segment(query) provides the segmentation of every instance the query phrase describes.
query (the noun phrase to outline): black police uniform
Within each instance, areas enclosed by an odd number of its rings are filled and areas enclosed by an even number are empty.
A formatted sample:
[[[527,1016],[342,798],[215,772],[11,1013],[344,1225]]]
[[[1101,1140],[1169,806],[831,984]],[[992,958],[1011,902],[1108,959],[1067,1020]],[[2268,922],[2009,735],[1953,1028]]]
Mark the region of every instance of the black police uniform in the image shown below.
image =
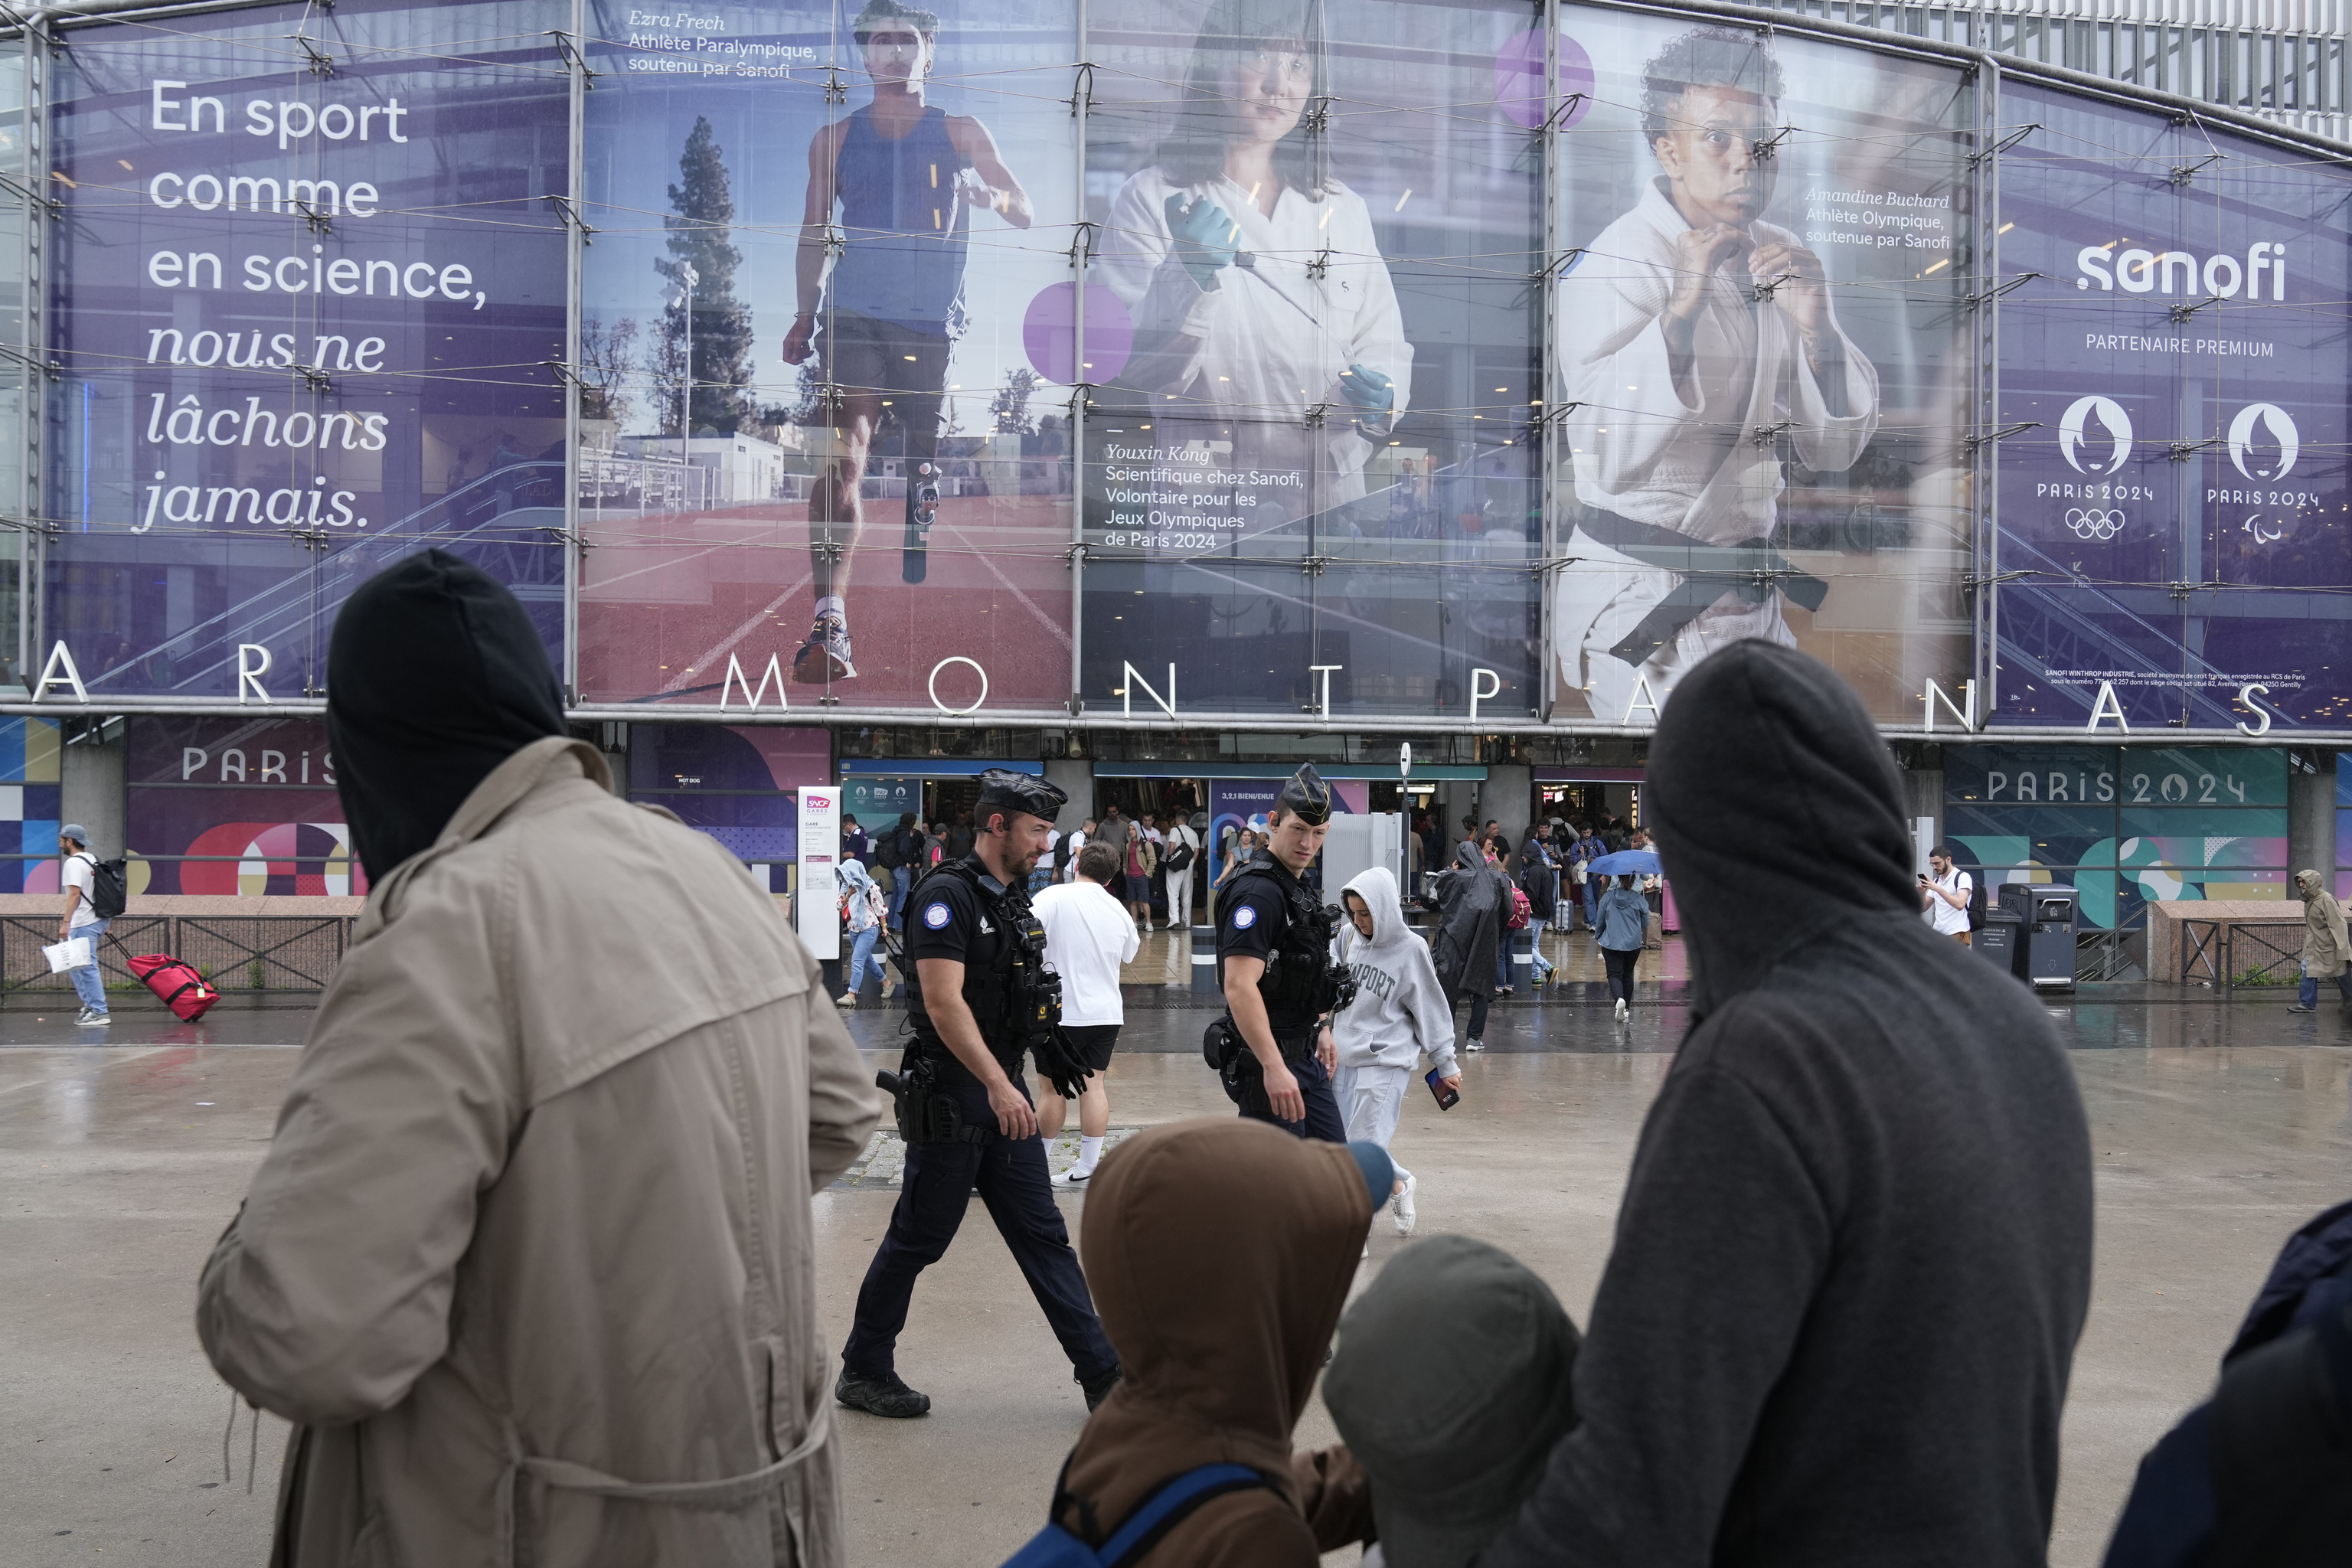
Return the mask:
[[[1015,1089],[1029,1099],[1016,1047],[1006,1046],[1013,950],[1008,930],[1031,917],[1024,891],[1000,884],[975,853],[936,868],[913,889],[904,907],[908,1007],[915,1038],[902,1059],[902,1075],[929,1074],[937,1095],[953,1105],[955,1130],[939,1140],[908,1144],[900,1197],[856,1299],[854,1325],[842,1354],[845,1378],[873,1378],[893,1373],[895,1340],[904,1327],[918,1274],[942,1256],[958,1230],[976,1188],[1082,1384],[1117,1368],[1118,1358],[1101,1328],[1053,1194],[1042,1137],[1009,1141],[1001,1134],[984,1087],[943,1043],[925,1007],[917,965],[926,957],[964,963],[963,997]]]
[[[1318,1022],[1337,1003],[1338,967],[1329,955],[1334,928],[1329,914],[1302,882],[1265,849],[1257,850],[1219,896],[1216,942],[1220,988],[1225,962],[1235,957],[1258,958],[1269,965],[1259,984],[1275,1042],[1304,1098],[1305,1118],[1297,1123],[1277,1119],[1272,1109],[1255,1053],[1235,1036],[1232,1068],[1226,1073],[1227,1093],[1236,1099],[1242,1117],[1265,1121],[1298,1136],[1345,1143],[1348,1138],[1330,1079],[1315,1049]]]

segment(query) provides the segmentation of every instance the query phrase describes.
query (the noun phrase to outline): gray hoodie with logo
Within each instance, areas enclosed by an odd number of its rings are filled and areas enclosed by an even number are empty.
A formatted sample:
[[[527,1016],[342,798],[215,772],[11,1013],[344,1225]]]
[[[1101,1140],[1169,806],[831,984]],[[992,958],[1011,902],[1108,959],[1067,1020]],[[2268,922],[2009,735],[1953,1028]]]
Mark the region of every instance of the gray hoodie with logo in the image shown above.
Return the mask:
[[[1336,955],[1351,969],[1358,988],[1354,1000],[1333,1018],[1334,1040],[1341,1068],[1380,1066],[1412,1070],[1425,1050],[1444,1078],[1456,1076],[1453,1008],[1437,975],[1428,945],[1405,925],[1394,874],[1384,868],[1373,868],[1348,882],[1343,891],[1360,897],[1371,913],[1374,934],[1364,938],[1350,919],[1342,918],[1335,942]]]

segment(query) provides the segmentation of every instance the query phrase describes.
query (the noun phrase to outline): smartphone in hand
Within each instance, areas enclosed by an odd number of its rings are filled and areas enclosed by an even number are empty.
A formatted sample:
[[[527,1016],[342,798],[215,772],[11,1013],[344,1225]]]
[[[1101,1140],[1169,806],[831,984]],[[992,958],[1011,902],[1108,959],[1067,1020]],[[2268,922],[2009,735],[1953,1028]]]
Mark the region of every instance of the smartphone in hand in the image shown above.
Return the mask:
[[[1450,1110],[1459,1100],[1458,1090],[1446,1087],[1441,1079],[1439,1070],[1433,1067],[1425,1076],[1425,1081],[1436,1100],[1441,1110]]]

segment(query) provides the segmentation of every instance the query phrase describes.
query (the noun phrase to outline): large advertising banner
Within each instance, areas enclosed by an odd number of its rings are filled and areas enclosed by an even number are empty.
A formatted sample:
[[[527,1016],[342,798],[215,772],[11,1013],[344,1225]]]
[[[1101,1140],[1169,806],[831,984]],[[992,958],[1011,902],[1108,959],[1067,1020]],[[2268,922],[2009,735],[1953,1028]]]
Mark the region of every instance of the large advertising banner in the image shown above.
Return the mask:
[[[2025,136],[2001,156],[2002,272],[2032,279],[2002,300],[2000,417],[2020,430],[2000,446],[1996,723],[2074,727],[2121,719],[2135,728],[2284,730],[2352,722],[2352,520],[2347,517],[2347,398],[2352,364],[2343,318],[2352,279],[2352,180],[2337,163],[2160,114],[2015,83],[2002,88],[2002,119]]]
[[[557,198],[568,192],[567,72],[550,36],[569,14],[551,2],[413,6],[353,0],[337,6],[273,6],[77,29],[57,56],[49,196],[61,203],[47,268],[54,361],[44,476],[47,639],[64,641],[90,697],[152,695],[254,701],[323,695],[327,641],[335,608],[357,584],[409,551],[437,545],[475,560],[517,589],[559,657],[562,629],[562,519],[565,241]]]
[[[1650,725],[1682,675],[1718,647],[1753,636],[1803,648],[1838,669],[1881,723],[1917,724],[1927,678],[1958,691],[1969,668],[1969,623],[1959,581],[1971,567],[1967,486],[1969,89],[1956,68],[1717,23],[1564,6],[1559,47],[1565,268],[1557,287],[1560,566],[1552,591],[1555,719]]]
[[[1540,42],[1525,9],[1384,0],[1094,0],[1087,16],[1094,70],[1086,164],[1093,241],[1080,343],[1092,400],[1086,426],[1083,700],[1089,710],[1159,714],[1196,710],[1528,719],[1538,709],[1537,586],[1542,538],[1535,474],[1540,252]]]
[[[593,0],[589,53],[597,86],[588,103],[581,520],[588,552],[580,595],[580,699],[585,702],[1061,710],[1068,694],[1071,643],[1069,369],[1045,352],[1055,315],[1068,316],[1076,214],[1076,6],[1057,0],[929,9],[892,0],[658,9]]]
[[[366,874],[352,847],[323,722],[206,718],[173,719],[142,716],[128,721],[126,768],[130,886],[132,892],[243,896],[364,895]]]
[[[1993,889],[2003,883],[2061,883],[2078,888],[2082,922],[2095,929],[2123,929],[2143,925],[2147,902],[2173,900],[2275,900],[2287,897],[2287,771],[2284,751],[2240,747],[2120,748],[2073,746],[1962,745],[1945,748],[1946,836],[1958,862]]]

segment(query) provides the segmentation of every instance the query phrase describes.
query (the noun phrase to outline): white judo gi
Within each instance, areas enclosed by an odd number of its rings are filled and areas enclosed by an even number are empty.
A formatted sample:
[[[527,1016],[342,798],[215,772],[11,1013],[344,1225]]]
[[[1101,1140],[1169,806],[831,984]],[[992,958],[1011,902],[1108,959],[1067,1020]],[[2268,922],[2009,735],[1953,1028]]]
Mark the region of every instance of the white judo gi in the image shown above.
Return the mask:
[[[1678,273],[1675,237],[1690,227],[1657,177],[1634,208],[1601,231],[1563,286],[1560,312],[1563,384],[1577,406],[1566,422],[1578,500],[1586,510],[1566,550],[1577,562],[1557,574],[1554,636],[1567,682],[1585,689],[1596,719],[1623,722],[1640,675],[1661,704],[1680,675],[1720,646],[1755,636],[1793,646],[1778,592],[1731,580],[1764,564],[1783,485],[1777,443],[1782,434],[1814,471],[1842,471],[1859,457],[1878,426],[1876,371],[1829,316],[1844,353],[1844,415],[1832,414],[1793,323],[1770,298],[1759,299],[1745,253],[1727,261],[1708,279],[1706,303],[1693,328],[1690,403],[1674,383],[1663,320]],[[1750,226],[1757,246],[1802,244],[1798,236],[1760,220]],[[1678,563],[1694,573],[1726,573],[1721,594],[1708,594],[1716,580],[1670,570]],[[1636,653],[1652,635],[1662,639],[1645,657],[1622,658],[1622,644]]]

